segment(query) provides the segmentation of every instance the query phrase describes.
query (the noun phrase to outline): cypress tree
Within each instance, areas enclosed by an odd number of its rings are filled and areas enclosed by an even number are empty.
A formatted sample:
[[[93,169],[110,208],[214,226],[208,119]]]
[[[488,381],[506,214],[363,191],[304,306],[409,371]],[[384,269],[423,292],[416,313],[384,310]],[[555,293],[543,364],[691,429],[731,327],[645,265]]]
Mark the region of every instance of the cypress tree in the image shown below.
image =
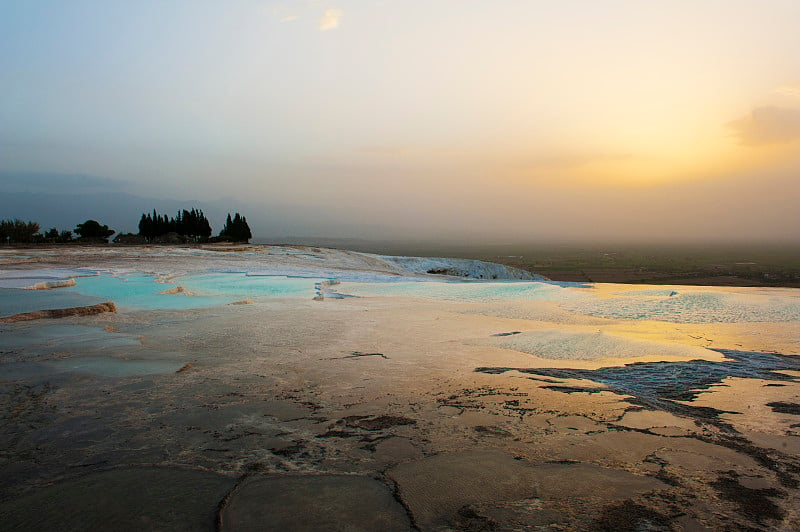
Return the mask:
[[[220,233],[220,237],[224,239],[239,242],[248,242],[252,237],[250,229],[246,221],[246,218],[242,216],[237,212],[232,219],[230,214],[228,214],[225,225]]]
[[[211,236],[212,230],[209,221],[201,210],[194,208],[178,210],[174,217],[159,214],[155,208],[152,213],[142,214],[139,224],[139,234],[143,236],[149,241],[170,232],[174,232],[190,239],[195,242],[207,240]]]

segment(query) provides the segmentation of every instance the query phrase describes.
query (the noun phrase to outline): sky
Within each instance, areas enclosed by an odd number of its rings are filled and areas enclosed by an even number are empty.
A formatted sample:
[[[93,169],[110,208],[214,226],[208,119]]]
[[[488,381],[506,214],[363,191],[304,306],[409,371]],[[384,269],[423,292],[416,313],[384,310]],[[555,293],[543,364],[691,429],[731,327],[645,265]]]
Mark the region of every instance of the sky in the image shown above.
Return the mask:
[[[288,213],[280,231],[291,234],[294,219],[304,231],[328,237],[593,240],[800,240],[800,3],[796,0],[543,1],[527,0],[342,0],[230,1],[0,0],[0,172],[91,175],[117,183],[142,196],[207,201],[229,198]]]

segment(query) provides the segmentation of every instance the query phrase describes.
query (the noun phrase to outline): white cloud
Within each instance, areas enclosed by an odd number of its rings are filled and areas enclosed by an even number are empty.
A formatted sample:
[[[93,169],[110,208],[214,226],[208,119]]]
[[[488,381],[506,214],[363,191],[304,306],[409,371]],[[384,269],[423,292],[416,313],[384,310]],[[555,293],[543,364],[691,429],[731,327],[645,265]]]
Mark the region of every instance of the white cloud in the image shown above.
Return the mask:
[[[283,17],[281,19],[282,22],[290,22],[298,19],[300,17],[297,15],[290,14]]]
[[[320,19],[319,29],[322,31],[334,29],[338,27],[341,19],[343,15],[343,11],[340,9],[331,8],[326,10],[321,20]]]

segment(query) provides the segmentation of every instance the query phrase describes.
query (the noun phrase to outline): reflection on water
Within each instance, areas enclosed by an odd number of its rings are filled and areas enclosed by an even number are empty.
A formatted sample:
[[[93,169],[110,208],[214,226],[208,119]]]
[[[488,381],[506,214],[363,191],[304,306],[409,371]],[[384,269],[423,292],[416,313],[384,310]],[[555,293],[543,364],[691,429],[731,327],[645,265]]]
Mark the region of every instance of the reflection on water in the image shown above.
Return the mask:
[[[509,337],[503,337],[492,343],[503,348],[526,353],[542,358],[564,360],[590,360],[622,357],[629,358],[650,356],[690,358],[709,358],[710,353],[704,348],[680,343],[637,339],[621,335],[608,334],[600,330],[589,332],[569,330],[565,327],[551,329],[540,329],[516,334]]]
[[[774,294],[734,293],[699,290],[673,291],[655,290],[622,292],[617,297],[607,298],[592,298],[566,304],[564,308],[579,313],[599,317],[615,319],[645,319],[681,323],[708,323],[783,322],[800,320],[800,298],[795,294],[788,295],[789,291],[783,290]]]
[[[397,297],[431,299],[451,301],[480,302],[503,301],[553,301],[558,302],[569,301],[586,297],[584,293],[571,290],[569,286],[563,283],[527,282],[444,282],[421,281],[417,282],[357,283],[343,283],[338,292],[361,297]]]
[[[734,516],[718,495],[723,489],[742,490],[729,469],[769,489],[776,484],[792,490],[800,469],[794,458],[796,395],[800,357],[753,351],[710,350],[697,346],[713,336],[715,345],[795,351],[751,336],[762,327],[609,322],[586,314],[642,315],[670,320],[729,320],[792,316],[796,290],[766,291],[568,286],[541,282],[426,282],[325,284],[324,289],[373,298],[311,301],[325,274],[296,278],[222,272],[166,277],[140,273],[77,278],[75,287],[42,292],[0,290],[0,305],[86,302],[113,300],[120,313],[0,325],[0,479],[0,513],[36,529],[57,528],[74,516],[77,526],[121,522],[170,528],[180,511],[202,518],[212,531],[220,514],[223,522],[263,523],[262,508],[296,484],[298,491],[270,508],[291,517],[319,507],[321,489],[374,517],[383,503],[396,505],[393,524],[410,515],[421,528],[516,529],[559,526],[566,529],[596,529],[595,516],[643,514],[642,528],[658,521],[666,530],[677,511],[715,529],[742,528],[754,519]],[[703,390],[725,381],[730,396],[749,389],[768,413],[783,416],[750,442],[746,430],[759,414],[755,408],[731,422],[719,412],[738,409],[717,392],[691,403]],[[522,352],[559,359],[560,368],[519,369],[524,375],[495,376],[533,359]],[[126,485],[145,486],[169,484],[168,497],[159,492],[123,497]],[[784,347],[797,336],[787,324],[772,327]],[[586,362],[597,357],[624,357],[619,366],[588,370],[606,362]],[[796,502],[796,490],[768,518],[775,521]],[[635,355],[656,361],[662,354],[678,361],[629,364]],[[366,492],[384,494],[372,502],[353,486],[361,482]],[[210,496],[192,497],[197,482]],[[690,520],[674,528],[701,529]],[[226,306],[248,298],[253,306]],[[728,475],[718,481],[718,463]],[[478,505],[484,494],[498,498]],[[333,512],[344,523],[352,516]],[[209,272],[207,264],[190,271]],[[137,500],[154,511],[145,514]],[[135,520],[149,514],[154,522]]]
[[[108,300],[101,297],[79,294],[66,289],[46,290],[28,290],[17,288],[0,288],[0,317],[42,310],[94,305]]]
[[[729,377],[760,379],[775,381],[798,382],[800,378],[784,372],[789,371],[800,371],[800,356],[719,349],[714,350],[726,355],[726,360],[719,362],[704,360],[694,360],[683,362],[648,362],[627,364],[623,366],[607,367],[591,370],[563,368],[499,368],[485,367],[475,368],[477,372],[497,374],[513,370],[529,374],[560,379],[584,379],[607,385],[612,391],[650,401],[691,401],[701,392]]]
[[[590,286],[548,282],[417,282],[368,283],[343,283],[338,292],[361,297],[399,297],[468,302],[531,302],[542,301],[558,303],[565,310],[578,314],[611,319],[642,319],[681,323],[718,323],[783,322],[800,320],[800,298],[796,292],[783,289],[770,292],[727,292],[719,290],[658,288],[600,293],[589,290]]]
[[[3,376],[0,381],[36,380],[46,378],[62,373],[71,373],[101,377],[120,378],[147,375],[174,373],[184,365],[179,361],[159,360],[133,360],[104,356],[91,356],[89,357],[73,357],[34,363],[8,363],[2,365]]]
[[[132,333],[119,333],[105,328],[61,323],[57,321],[45,321],[0,329],[8,355],[0,363],[0,382],[46,379],[59,374],[68,373],[116,378],[144,375],[174,373],[186,363],[182,354],[143,346],[140,333],[146,333],[149,327],[137,330]]]
[[[232,301],[230,297],[188,296],[184,293],[170,294],[163,294],[159,293],[174,287],[174,285],[157,282],[156,276],[142,275],[131,275],[123,276],[102,275],[76,279],[77,283],[73,290],[79,294],[97,297],[114,302],[121,309],[129,308],[142,309],[192,309],[224,304]]]
[[[49,321],[27,323],[26,326],[6,330],[4,335],[5,347],[19,351],[39,351],[43,349],[56,350],[60,352],[90,352],[108,349],[129,349],[141,347],[139,340],[131,335],[113,333],[102,328]]]
[[[277,297],[290,298],[314,298],[314,284],[319,279],[309,278],[291,278],[280,276],[251,276],[241,273],[214,273],[216,274],[194,275],[177,278],[169,283],[157,282],[157,277],[145,275],[112,276],[106,275],[79,279],[74,290],[83,295],[100,297],[114,302],[121,308],[185,310],[226,304],[245,298]],[[185,291],[174,293],[162,293],[181,286]]]
[[[315,294],[314,284],[325,279],[311,278],[293,278],[282,276],[249,275],[240,273],[215,273],[217,274],[196,275],[178,278],[175,281],[194,294],[234,298],[282,297],[287,298],[313,298]]]

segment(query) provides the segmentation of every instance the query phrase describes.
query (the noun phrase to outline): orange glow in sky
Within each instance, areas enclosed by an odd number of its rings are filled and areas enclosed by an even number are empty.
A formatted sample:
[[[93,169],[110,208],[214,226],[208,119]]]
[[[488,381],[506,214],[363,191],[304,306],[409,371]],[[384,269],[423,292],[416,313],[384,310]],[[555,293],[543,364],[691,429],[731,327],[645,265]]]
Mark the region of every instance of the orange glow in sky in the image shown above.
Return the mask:
[[[0,69],[4,72],[0,105],[0,172],[52,172],[89,174],[137,184],[154,195],[209,200],[228,195],[244,200],[289,206],[313,219],[334,204],[338,221],[349,227],[382,227],[386,235],[413,237],[437,226],[443,236],[459,234],[471,214],[479,213],[484,237],[537,235],[544,213],[567,237],[590,229],[609,236],[637,236],[620,213],[637,214],[644,196],[680,203],[647,228],[663,236],[714,235],[733,224],[752,238],[796,235],[800,220],[800,1],[697,1],[497,2],[474,0],[383,0],[179,1],[167,3],[77,1],[47,4],[18,2],[0,4]],[[591,192],[614,192],[601,207]],[[571,211],[595,213],[581,222]],[[703,209],[724,204],[711,218]]]

